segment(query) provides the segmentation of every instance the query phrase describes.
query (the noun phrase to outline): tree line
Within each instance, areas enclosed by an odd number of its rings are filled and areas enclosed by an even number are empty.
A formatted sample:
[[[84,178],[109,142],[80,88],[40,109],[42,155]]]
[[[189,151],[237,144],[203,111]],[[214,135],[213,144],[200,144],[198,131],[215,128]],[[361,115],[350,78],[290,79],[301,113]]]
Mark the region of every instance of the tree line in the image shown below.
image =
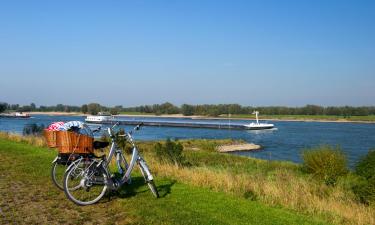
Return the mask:
[[[85,104],[81,106],[66,105],[62,104],[58,104],[53,106],[49,106],[41,105],[38,108],[34,102],[28,105],[10,104],[4,102],[0,102],[0,113],[5,111],[12,112],[63,112],[88,113],[96,116],[100,112],[108,112],[114,115],[118,114],[118,113],[123,111],[123,107],[119,106],[109,107],[101,105],[98,103],[93,103]]]
[[[209,104],[195,105],[185,104],[178,106],[168,102],[162,104],[144,105],[133,107],[124,107],[120,105],[112,107],[104,106],[98,103],[91,103],[80,106],[76,106],[60,104],[53,106],[46,106],[42,105],[38,107],[33,103],[29,105],[10,104],[2,102],[4,103],[0,103],[0,112],[8,111],[27,112],[31,112],[35,111],[40,112],[75,112],[96,115],[100,112],[108,112],[114,115],[124,112],[147,113],[158,115],[163,114],[178,114],[180,113],[187,116],[195,115],[216,116],[227,114],[250,114],[255,110],[259,111],[264,115],[331,115],[348,117],[353,116],[362,116],[375,115],[375,106],[364,106],[360,107],[344,106],[330,106],[326,107],[315,105],[308,105],[301,107],[271,106],[262,107],[246,106],[242,106],[238,104]]]
[[[242,106],[238,104],[219,104],[215,105],[211,104],[195,105],[184,104],[179,107],[175,106],[170,103],[165,103],[160,105],[145,105],[136,107],[124,108],[125,111],[132,112],[150,113],[159,114],[171,114],[180,113],[187,116],[196,115],[217,116],[225,114],[250,114],[255,111],[260,111],[264,115],[332,115],[348,117],[349,116],[362,116],[375,115],[375,106],[364,106],[360,107],[344,106],[332,106],[326,107],[315,105],[308,105],[301,107],[270,106],[262,107],[246,106]]]

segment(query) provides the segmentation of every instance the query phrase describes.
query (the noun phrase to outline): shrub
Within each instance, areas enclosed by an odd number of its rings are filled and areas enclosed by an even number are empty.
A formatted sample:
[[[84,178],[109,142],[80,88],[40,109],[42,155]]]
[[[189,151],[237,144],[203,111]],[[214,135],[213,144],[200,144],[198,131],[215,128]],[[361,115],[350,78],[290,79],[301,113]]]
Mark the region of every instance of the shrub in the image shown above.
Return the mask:
[[[375,177],[373,177],[369,179],[368,180],[364,178],[354,185],[353,185],[352,189],[354,193],[360,202],[361,202],[368,205],[371,204],[375,204]]]
[[[346,166],[346,158],[345,156],[339,147],[334,148],[330,146],[322,146],[308,150],[303,151],[302,155],[303,161],[303,170],[314,175],[316,177],[323,180],[327,185],[335,185],[339,177],[347,174],[348,170]]]
[[[33,124],[26,124],[23,129],[23,135],[32,135],[37,136],[42,135],[42,133],[44,129],[45,128],[43,124],[39,125],[35,123],[31,123]]]
[[[154,147],[154,151],[158,160],[165,163],[169,163],[174,164],[177,166],[183,166],[188,164],[186,161],[185,157],[183,155],[183,146],[181,143],[167,139],[165,143],[166,144],[157,143]]]
[[[375,202],[375,151],[373,150],[372,150],[358,162],[355,168],[355,173],[360,176],[362,177],[362,181],[357,184],[353,187],[353,191],[356,195],[358,199],[362,202],[366,204],[374,204]]]
[[[370,150],[367,155],[362,158],[357,164],[355,168],[355,173],[367,179],[369,179],[375,176],[375,150]]]

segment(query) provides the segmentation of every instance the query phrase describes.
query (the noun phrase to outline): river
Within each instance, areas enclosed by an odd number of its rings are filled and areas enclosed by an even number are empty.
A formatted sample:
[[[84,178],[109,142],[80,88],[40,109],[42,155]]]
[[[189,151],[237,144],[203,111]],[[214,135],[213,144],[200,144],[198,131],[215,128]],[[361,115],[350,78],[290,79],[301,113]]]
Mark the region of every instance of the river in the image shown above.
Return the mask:
[[[375,124],[355,123],[313,122],[296,122],[272,121],[275,125],[276,129],[259,131],[236,130],[214,129],[181,128],[171,127],[143,127],[140,131],[135,133],[135,138],[141,140],[163,140],[167,138],[188,139],[223,139],[227,138],[240,139],[263,146],[263,150],[251,152],[242,152],[230,153],[265,159],[274,160],[285,160],[292,161],[297,163],[301,163],[301,151],[306,148],[327,144],[341,147],[346,155],[351,166],[361,157],[367,153],[369,149],[375,148]],[[34,115],[28,119],[0,118],[0,130],[10,132],[21,133],[25,124],[31,123],[35,123],[47,125],[55,121],[66,121],[77,120],[84,121],[85,117],[79,116],[61,116],[39,115]],[[143,118],[137,117],[136,120],[159,120],[178,121],[183,120],[188,122],[192,119],[160,118]],[[241,120],[230,121],[226,120],[214,120],[218,122],[229,123],[249,123],[249,121]],[[126,129],[130,129],[130,127],[122,126]]]

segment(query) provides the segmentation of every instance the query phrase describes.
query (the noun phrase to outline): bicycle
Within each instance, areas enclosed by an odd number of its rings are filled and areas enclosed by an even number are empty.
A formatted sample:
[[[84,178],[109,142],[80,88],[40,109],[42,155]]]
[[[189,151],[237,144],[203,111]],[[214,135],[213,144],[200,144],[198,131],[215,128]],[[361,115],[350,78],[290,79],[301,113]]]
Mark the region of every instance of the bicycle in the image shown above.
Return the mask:
[[[86,154],[64,153],[59,153],[52,162],[51,173],[51,178],[53,182],[53,183],[58,189],[63,190],[64,190],[63,185],[63,180],[65,172],[69,165],[73,162],[79,158],[92,158],[95,156],[92,154]],[[97,145],[94,141],[94,149],[101,149],[107,147],[109,143],[98,143]],[[98,128],[92,131],[93,133],[101,131],[101,127]]]
[[[107,191],[115,191],[122,187],[126,183],[131,183],[131,174],[135,166],[138,165],[145,180],[154,197],[158,198],[159,194],[155,185],[153,177],[144,159],[140,155],[132,135],[133,131],[127,132],[123,134],[116,133],[112,130],[119,124],[117,122],[112,128],[108,128],[107,130],[112,142],[108,156],[104,155],[99,157],[89,158],[80,158],[70,164],[64,175],[63,183],[64,191],[67,197],[77,205],[88,205],[96,203],[104,196]],[[123,137],[132,145],[132,155],[129,165],[127,162],[121,150],[116,143],[116,138]],[[117,170],[120,175],[119,179],[111,173],[109,165],[113,157],[115,157],[116,161]],[[142,124],[138,124],[133,130],[139,130]]]

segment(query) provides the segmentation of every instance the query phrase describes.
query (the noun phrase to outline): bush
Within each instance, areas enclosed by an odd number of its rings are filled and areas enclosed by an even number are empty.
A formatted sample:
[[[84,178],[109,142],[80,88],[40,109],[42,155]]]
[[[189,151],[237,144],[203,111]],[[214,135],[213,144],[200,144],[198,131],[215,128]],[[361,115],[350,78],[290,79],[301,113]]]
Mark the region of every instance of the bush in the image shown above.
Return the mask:
[[[360,201],[366,204],[374,204],[375,202],[375,151],[373,150],[368,152],[368,154],[359,161],[356,166],[355,171],[356,174],[362,177],[362,181],[357,184],[353,187],[353,191],[356,195]]]
[[[330,146],[322,146],[308,150],[303,151],[302,155],[303,161],[303,170],[314,175],[316,177],[323,180],[327,185],[335,185],[339,177],[347,174],[348,170],[346,166],[347,161],[345,156],[339,147],[334,148]]]
[[[178,142],[172,141],[168,138],[165,143],[166,144],[157,143],[154,147],[154,151],[156,155],[156,156],[161,162],[174,164],[177,166],[181,166],[188,165],[184,156],[183,155],[183,146],[182,144]]]
[[[375,176],[375,150],[370,150],[367,155],[362,158],[357,164],[355,170],[356,174],[357,174],[367,179],[370,179]]]
[[[37,136],[42,135],[44,128],[45,128],[43,124],[39,125],[35,123],[31,124],[26,124],[23,129],[23,135],[32,135]]]
[[[359,182],[352,187],[352,189],[354,193],[360,202],[361,202],[368,205],[371,204],[375,204],[375,177],[373,177],[369,179],[368,180],[364,178]]]

